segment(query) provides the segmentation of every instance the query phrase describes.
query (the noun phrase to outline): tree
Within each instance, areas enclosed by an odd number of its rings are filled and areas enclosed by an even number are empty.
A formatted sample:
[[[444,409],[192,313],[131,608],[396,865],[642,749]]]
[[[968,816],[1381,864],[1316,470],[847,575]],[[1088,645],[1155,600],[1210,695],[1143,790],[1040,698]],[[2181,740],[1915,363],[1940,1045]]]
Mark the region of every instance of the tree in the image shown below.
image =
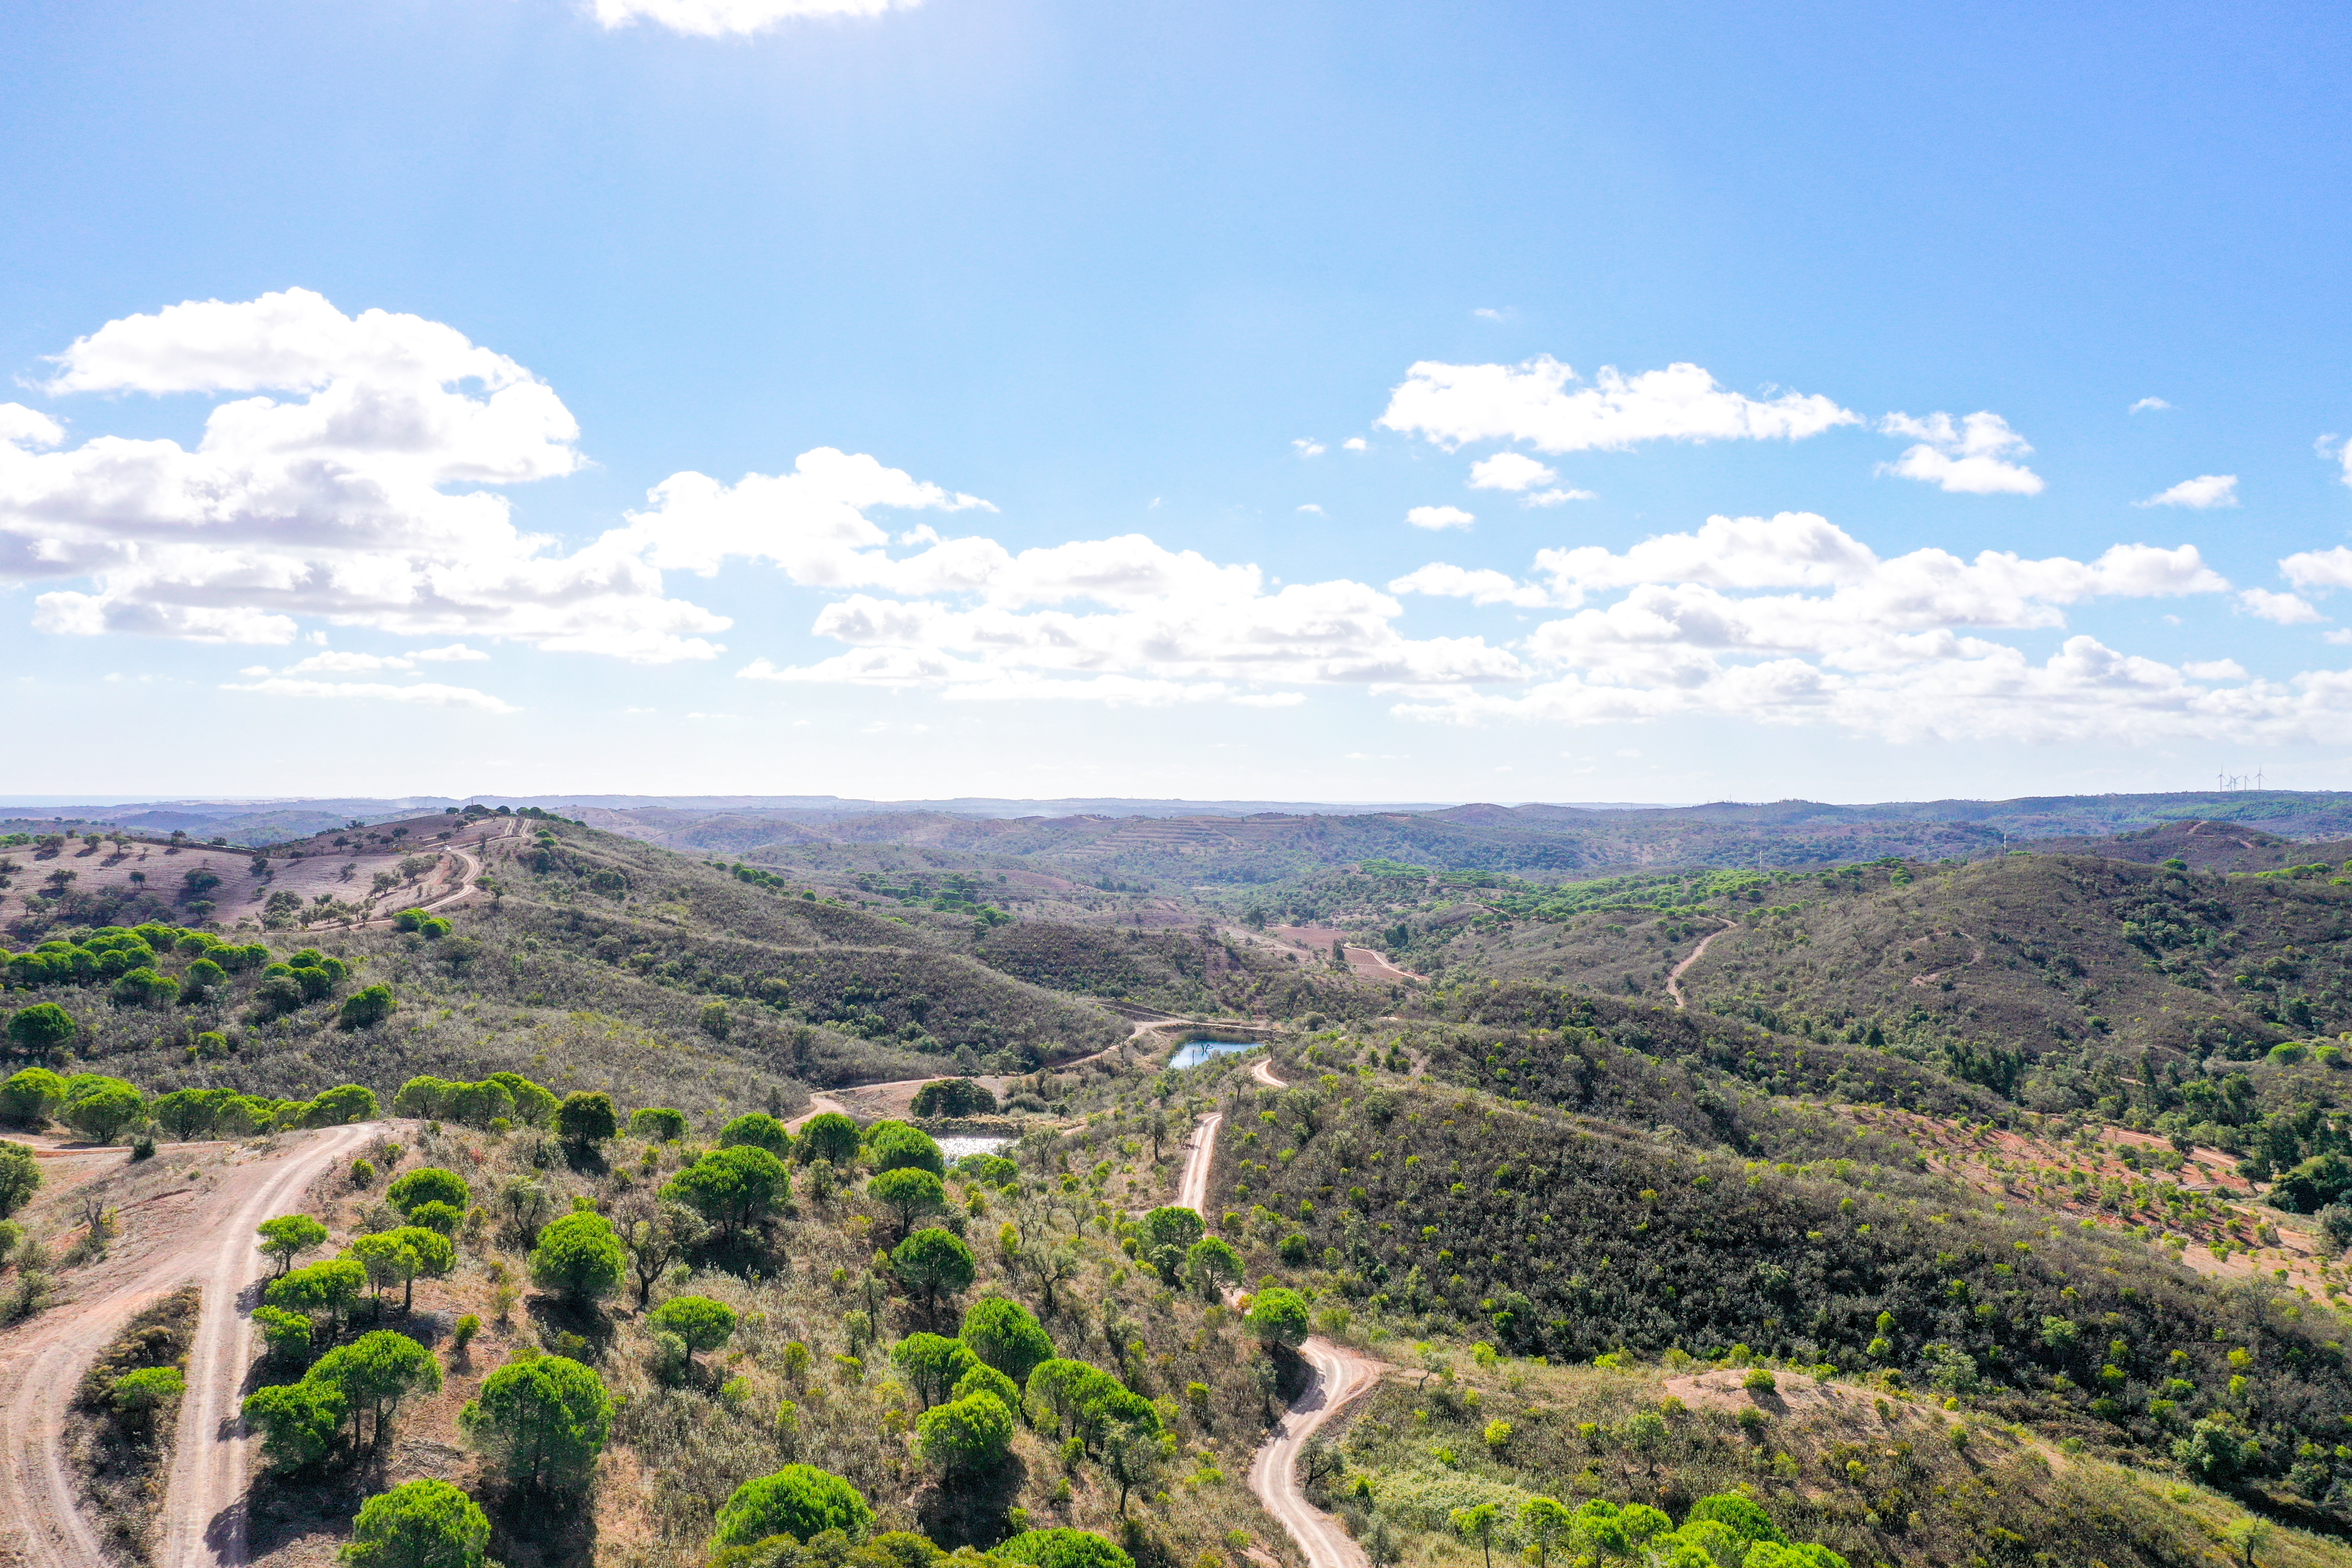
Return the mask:
[[[43,1179],[37,1158],[31,1149],[23,1144],[8,1141],[0,1142],[0,1220],[5,1220],[26,1205],[41,1184]]]
[[[615,1290],[626,1273],[627,1257],[609,1221],[591,1210],[563,1215],[545,1228],[530,1259],[532,1282],[580,1304]]]
[[[994,1115],[998,1108],[993,1094],[967,1078],[955,1078],[928,1081],[918,1089],[912,1100],[912,1113],[919,1117],[960,1118]]]
[[[918,1129],[900,1123],[885,1124],[871,1139],[866,1148],[875,1172],[882,1173],[903,1168],[918,1168],[943,1178],[945,1171],[944,1157],[936,1142]]]
[[[461,1175],[444,1168],[427,1166],[412,1170],[396,1178],[386,1190],[387,1200],[404,1215],[413,1215],[423,1204],[437,1202],[463,1209],[471,1203],[470,1186]]]
[[[637,1285],[637,1307],[642,1310],[648,1303],[652,1284],[689,1247],[699,1242],[707,1230],[696,1214],[674,1202],[649,1203],[640,1198],[616,1228],[627,1251]]]
[[[1271,1347],[1277,1345],[1295,1350],[1307,1336],[1309,1326],[1308,1311],[1303,1299],[1294,1290],[1275,1286],[1257,1292],[1246,1321],[1262,1343]]]
[[[1151,1265],[1164,1283],[1176,1284],[1181,1275],[1187,1250],[1205,1234],[1202,1217],[1190,1207],[1171,1205],[1153,1209],[1145,1215],[1138,1228],[1139,1255]]]
[[[299,1254],[322,1245],[329,1237],[328,1226],[308,1214],[296,1213],[271,1218],[257,1227],[260,1241],[258,1249],[278,1258],[278,1275],[281,1279],[289,1272],[292,1258]]]
[[[604,1091],[576,1091],[565,1097],[556,1113],[556,1128],[562,1142],[576,1148],[608,1141],[618,1135],[619,1122],[611,1096]]]
[[[131,1372],[115,1378],[110,1386],[110,1399],[118,1413],[140,1417],[142,1423],[152,1426],[156,1412],[178,1401],[185,1392],[185,1373],[177,1366],[152,1366]]]
[[[446,1481],[418,1479],[369,1499],[354,1520],[352,1541],[340,1552],[340,1561],[357,1568],[477,1568],[483,1563],[489,1533],[488,1516],[465,1492]]]
[[[66,1080],[46,1068],[31,1067],[20,1070],[0,1084],[0,1118],[20,1124],[37,1125],[66,1099]]]
[[[1449,1518],[1453,1528],[1465,1538],[1478,1540],[1485,1554],[1486,1568],[1492,1568],[1491,1549],[1493,1531],[1500,1512],[1499,1505],[1488,1502],[1454,1510]]]
[[[78,1033],[78,1025],[70,1014],[56,1003],[37,1003],[18,1011],[9,1020],[6,1037],[20,1050],[27,1054],[46,1054],[65,1045]]]
[[[325,1458],[346,1415],[346,1401],[339,1386],[306,1381],[295,1384],[265,1386],[243,1401],[242,1413],[247,1424],[261,1431],[265,1460],[272,1468],[283,1472],[302,1469]]]
[[[413,1292],[413,1279],[417,1273],[435,1278],[445,1277],[456,1265],[456,1249],[446,1233],[425,1226],[411,1225],[383,1234],[409,1247],[418,1262],[408,1281]],[[403,1312],[408,1311],[412,1304],[411,1295],[404,1294]]]
[[[466,1405],[457,1423],[469,1444],[501,1466],[512,1479],[534,1489],[574,1489],[585,1483],[608,1436],[614,1404],[594,1370],[568,1357],[541,1355],[509,1363],[486,1379],[477,1398]]]
[[[1007,1405],[992,1393],[979,1393],[942,1404],[923,1413],[917,1422],[918,1445],[924,1459],[945,1477],[965,1476],[991,1470],[1001,1465],[1009,1452],[1016,1425]]]
[[[781,1159],[789,1158],[792,1145],[791,1134],[777,1118],[763,1112],[750,1112],[730,1121],[721,1130],[719,1140],[719,1147],[751,1145],[764,1148]]]
[[[661,1195],[695,1210],[731,1237],[738,1228],[761,1221],[790,1191],[788,1170],[772,1153],[754,1144],[714,1151],[680,1172],[662,1190]]]
[[[1120,1486],[1118,1508],[1123,1518],[1130,1489],[1154,1490],[1175,1447],[1173,1435],[1165,1432],[1148,1401],[1121,1388],[1124,1398],[1106,1402],[1107,1418],[1101,1424],[1098,1438],[1107,1468]]]
[[[437,1201],[418,1204],[409,1216],[414,1226],[426,1229],[445,1238],[454,1237],[465,1220],[465,1211],[453,1205]]]
[[[842,1478],[811,1466],[792,1464],[773,1474],[740,1485],[719,1511],[711,1546],[748,1545],[775,1535],[787,1535],[804,1542],[826,1530],[839,1530],[854,1540],[865,1536],[874,1521],[873,1510],[859,1492]]]
[[[184,987],[193,1001],[226,984],[226,973],[218,963],[208,958],[199,957],[190,963],[183,975]]]
[[[649,1314],[647,1321],[653,1329],[674,1334],[688,1347],[689,1372],[694,1352],[715,1350],[725,1343],[737,1328],[738,1317],[732,1309],[710,1298],[694,1295],[673,1297]]]
[[[946,1400],[956,1383],[979,1362],[970,1348],[959,1340],[949,1339],[934,1333],[922,1332],[906,1336],[890,1352],[891,1363],[917,1394],[925,1408]]]
[[[422,1260],[415,1248],[394,1231],[357,1237],[350,1245],[348,1253],[362,1264],[376,1296],[379,1312],[385,1287],[396,1281],[413,1289],[412,1280],[422,1267]]]
[[[85,1095],[68,1100],[63,1118],[68,1124],[98,1143],[111,1143],[120,1132],[144,1121],[148,1108],[144,1097],[127,1083],[112,1080]]]
[[[184,1089],[158,1096],[152,1108],[155,1121],[180,1142],[191,1141],[211,1129],[226,1095],[226,1091]]]
[[[111,990],[111,998],[117,1006],[149,1007],[165,1006],[178,999],[182,987],[177,979],[163,975],[151,968],[142,966],[126,972],[119,977]]]
[[[272,1307],[308,1313],[325,1311],[338,1319],[358,1298],[369,1279],[364,1266],[356,1258],[338,1258],[289,1271],[269,1284],[264,1291],[264,1300]]]
[[[942,1211],[946,1207],[945,1187],[940,1177],[928,1171],[913,1168],[900,1168],[881,1173],[868,1183],[867,1196],[898,1214],[899,1237],[905,1237],[919,1217]]]
[[[549,1125],[560,1109],[557,1095],[532,1080],[509,1070],[490,1074],[485,1081],[506,1088],[512,1102],[511,1119],[519,1123],[538,1126]]]
[[[935,1321],[940,1299],[959,1294],[971,1284],[977,1274],[976,1261],[968,1246],[944,1228],[932,1227],[917,1231],[898,1245],[891,1256],[893,1269],[903,1285],[924,1300],[927,1317]]]
[[[1521,1506],[1518,1518],[1522,1531],[1535,1546],[1538,1553],[1538,1568],[1545,1568],[1549,1549],[1554,1542],[1567,1538],[1573,1527],[1574,1514],[1566,1507],[1552,1498],[1538,1496],[1530,1499]]]
[[[397,999],[389,984],[378,983],[357,990],[344,1000],[338,1011],[337,1019],[341,1027],[356,1029],[372,1026],[389,1017],[397,1006]]]
[[[794,1150],[801,1163],[822,1159],[836,1166],[846,1166],[857,1154],[860,1140],[857,1125],[850,1117],[838,1112],[824,1112],[804,1122]]]
[[[350,1407],[355,1428],[362,1407],[373,1412],[372,1447],[380,1447],[397,1405],[410,1394],[436,1393],[443,1384],[441,1363],[416,1341],[395,1331],[378,1330],[329,1352],[310,1370],[304,1381],[338,1388]]]
[[[303,1124],[313,1127],[337,1126],[374,1120],[380,1115],[377,1099],[373,1090],[363,1086],[346,1084],[323,1091],[313,1100]]]
[[[642,1108],[630,1117],[629,1128],[632,1134],[652,1142],[667,1142],[682,1139],[688,1130],[688,1121],[683,1112],[671,1108]]]
[[[1205,1237],[1192,1244],[1185,1256],[1183,1277],[1201,1295],[1214,1300],[1223,1289],[1238,1282],[1243,1273],[1243,1260],[1233,1247],[1219,1237]]]
[[[1054,1342],[1034,1316],[1021,1303],[1001,1297],[990,1297],[971,1304],[963,1317],[959,1336],[981,1362],[997,1370],[1017,1384],[1025,1385],[1033,1369],[1055,1355]]]
[[[1135,1568],[1131,1556],[1100,1534],[1072,1529],[1029,1530],[996,1546],[992,1555],[1008,1562],[1027,1564],[1034,1568]]]

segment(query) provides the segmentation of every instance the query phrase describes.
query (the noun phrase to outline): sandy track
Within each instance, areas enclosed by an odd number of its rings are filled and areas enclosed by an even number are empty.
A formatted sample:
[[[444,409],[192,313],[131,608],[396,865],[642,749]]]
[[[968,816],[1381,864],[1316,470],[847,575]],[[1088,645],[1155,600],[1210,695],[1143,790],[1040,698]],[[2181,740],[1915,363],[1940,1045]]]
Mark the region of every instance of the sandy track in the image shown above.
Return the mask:
[[[95,1537],[77,1509],[60,1447],[65,1417],[79,1378],[131,1315],[164,1292],[193,1279],[207,1283],[198,1336],[198,1352],[217,1335],[216,1319],[232,1318],[249,1334],[234,1287],[221,1293],[211,1287],[224,1268],[257,1261],[252,1226],[269,1215],[273,1196],[292,1202],[321,1170],[379,1130],[373,1123],[321,1131],[274,1157],[227,1169],[216,1188],[169,1220],[172,1229],[163,1246],[125,1270],[126,1277],[84,1300],[61,1304],[0,1339],[0,1555],[11,1549],[20,1568],[87,1568],[104,1560]],[[193,1363],[172,1488],[160,1533],[165,1542],[178,1541],[177,1512],[196,1508],[207,1521],[243,1493],[241,1471],[226,1497],[189,1493],[180,1484],[181,1473],[219,1443],[215,1432],[192,1429],[194,1407],[233,1410],[246,1366],[221,1366],[217,1354],[206,1363],[209,1387],[200,1385]],[[161,1555],[159,1568],[178,1568],[181,1557]],[[145,1223],[133,1214],[125,1230]]]
[[[1311,1568],[1370,1568],[1367,1555],[1334,1518],[1311,1506],[1297,1480],[1298,1463],[1308,1440],[1349,1405],[1374,1388],[1386,1369],[1381,1363],[1318,1335],[1306,1340],[1299,1352],[1310,1369],[1310,1382],[1254,1457],[1246,1484],[1264,1508],[1293,1535]],[[1177,1202],[1206,1216],[1206,1189],[1223,1113],[1212,1113],[1196,1125]],[[1252,1077],[1269,1087],[1286,1087],[1263,1058],[1253,1066]]]
[[[456,841],[441,847],[461,862],[461,871],[451,890],[431,900],[410,906],[432,915],[465,904],[480,896],[474,880],[482,873],[483,861]],[[305,932],[390,928],[396,915],[404,909],[345,926],[335,922],[302,928]],[[488,844],[520,838],[522,835],[519,826],[477,838],[475,847],[486,849]]]
[[[254,1245],[255,1228],[264,1220],[294,1208],[315,1176],[383,1130],[380,1122],[332,1130],[293,1157],[278,1162],[197,1245],[210,1244],[210,1255],[203,1266],[204,1306],[190,1359],[164,1510],[159,1524],[158,1568],[243,1563],[247,1560],[245,1497],[254,1442],[239,1416],[243,1383],[253,1358],[254,1329],[245,1292],[265,1272],[266,1258]]]
[[[1188,1141],[1189,1151],[1175,1202],[1175,1205],[1189,1208],[1207,1218],[1206,1194],[1217,1133],[1223,1120],[1223,1112],[1213,1112],[1202,1119],[1195,1126]]]
[[[1683,974],[1697,963],[1716,940],[1737,927],[1737,922],[1726,921],[1723,925],[1702,939],[1691,953],[1672,968],[1667,977],[1666,987],[1677,1010],[1685,1009],[1685,1000],[1679,983]]]

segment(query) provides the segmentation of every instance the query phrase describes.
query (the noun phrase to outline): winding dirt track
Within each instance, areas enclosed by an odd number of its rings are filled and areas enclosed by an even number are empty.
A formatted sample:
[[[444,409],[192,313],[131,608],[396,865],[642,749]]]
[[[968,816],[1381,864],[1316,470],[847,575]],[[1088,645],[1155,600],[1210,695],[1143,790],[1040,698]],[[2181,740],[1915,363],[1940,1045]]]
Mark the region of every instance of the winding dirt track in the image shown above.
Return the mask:
[[[377,1123],[321,1131],[274,1156],[227,1168],[217,1186],[178,1212],[126,1226],[170,1224],[171,1230],[121,1280],[89,1299],[60,1305],[0,1340],[0,1562],[12,1548],[21,1568],[88,1568],[105,1561],[97,1540],[78,1510],[60,1447],[65,1415],[81,1373],[131,1315],[162,1294],[194,1279],[205,1288],[159,1539],[158,1568],[242,1562],[247,1443],[235,1415],[250,1351],[251,1325],[239,1292],[262,1267],[252,1232],[259,1221],[291,1206],[319,1173],[382,1130]]]
[[[1303,1343],[1299,1352],[1310,1369],[1310,1382],[1253,1458],[1246,1483],[1262,1506],[1289,1531],[1312,1568],[1370,1568],[1365,1552],[1335,1519],[1309,1504],[1297,1479],[1300,1458],[1309,1439],[1348,1405],[1374,1389],[1386,1368],[1381,1363],[1318,1335]],[[1196,1123],[1177,1202],[1205,1215],[1206,1189],[1222,1114],[1213,1112]],[[1263,1058],[1253,1066],[1252,1077],[1268,1087],[1287,1087]]]
[[[1737,927],[1737,922],[1726,921],[1723,925],[1702,939],[1693,952],[1672,969],[1667,976],[1666,987],[1677,1010],[1685,1009],[1685,1000],[1680,985],[1681,976],[1698,963],[1713,942]]]

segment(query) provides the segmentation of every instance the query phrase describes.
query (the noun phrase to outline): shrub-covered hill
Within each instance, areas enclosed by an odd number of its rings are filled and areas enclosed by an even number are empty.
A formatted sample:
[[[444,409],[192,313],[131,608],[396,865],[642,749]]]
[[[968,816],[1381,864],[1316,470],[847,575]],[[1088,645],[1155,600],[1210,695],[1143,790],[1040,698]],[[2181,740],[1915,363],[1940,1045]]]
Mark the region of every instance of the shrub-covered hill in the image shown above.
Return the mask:
[[[630,1104],[674,1104],[690,1110],[801,1102],[803,1086],[927,1076],[988,1066],[1016,1071],[1093,1052],[1124,1037],[1125,1026],[1096,1006],[1012,979],[961,952],[965,921],[911,924],[869,916],[572,824],[543,822],[530,838],[495,846],[487,879],[496,897],[451,912],[448,929],[220,932],[152,922],[134,929],[65,928],[7,965],[0,1007],[10,1018],[0,1049],[20,1060],[56,1059],[163,1089],[192,1084],[299,1100],[337,1082],[362,1082],[385,1097],[416,1073],[470,1080],[503,1069],[544,1079],[560,1087],[611,1086]],[[388,986],[393,1011],[380,1020],[345,1010],[356,993]],[[60,1009],[70,1021],[62,1037],[14,1019],[41,1005]]]
[[[1738,1346],[1801,1363],[1886,1370],[2122,1458],[2182,1462],[2207,1479],[2285,1483],[2315,1508],[2336,1486],[2338,1445],[2352,1417],[2352,1381],[2333,1313],[2283,1290],[2216,1288],[2116,1232],[2061,1228],[2042,1216],[1978,1209],[1965,1190],[1844,1161],[1766,1166],[1502,1105],[1488,1098],[1333,1077],[1244,1099],[1220,1147],[1216,1185],[1229,1208],[1248,1210],[1252,1233],[1332,1289],[1412,1328],[1484,1332],[1512,1352],[1585,1360],[1614,1351],[1714,1356]]]
[[[1055,991],[1125,1001],[1177,1012],[1244,1014],[1287,1018],[1318,1013],[1339,1018],[1367,1017],[1392,1009],[1402,994],[1393,986],[1368,984],[1339,972],[1268,953],[1263,949],[1204,932],[1157,931],[1026,921],[1003,924],[974,937],[972,951],[982,963],[1011,975]]]

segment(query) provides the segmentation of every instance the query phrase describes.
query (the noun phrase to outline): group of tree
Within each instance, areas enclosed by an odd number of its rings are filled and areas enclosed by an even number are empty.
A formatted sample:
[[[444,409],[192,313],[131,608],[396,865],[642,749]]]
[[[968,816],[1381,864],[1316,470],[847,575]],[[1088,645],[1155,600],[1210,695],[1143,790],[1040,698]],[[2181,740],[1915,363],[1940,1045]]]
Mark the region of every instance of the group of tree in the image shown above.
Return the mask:
[[[60,1075],[46,1068],[24,1068],[0,1084],[0,1120],[36,1129],[52,1119],[101,1144],[156,1125],[181,1142],[205,1138],[236,1139],[268,1131],[342,1125],[376,1119],[380,1111],[374,1092],[362,1085],[338,1085],[306,1101],[247,1097],[227,1089],[183,1089],[150,1099],[125,1079],[100,1074]]]

